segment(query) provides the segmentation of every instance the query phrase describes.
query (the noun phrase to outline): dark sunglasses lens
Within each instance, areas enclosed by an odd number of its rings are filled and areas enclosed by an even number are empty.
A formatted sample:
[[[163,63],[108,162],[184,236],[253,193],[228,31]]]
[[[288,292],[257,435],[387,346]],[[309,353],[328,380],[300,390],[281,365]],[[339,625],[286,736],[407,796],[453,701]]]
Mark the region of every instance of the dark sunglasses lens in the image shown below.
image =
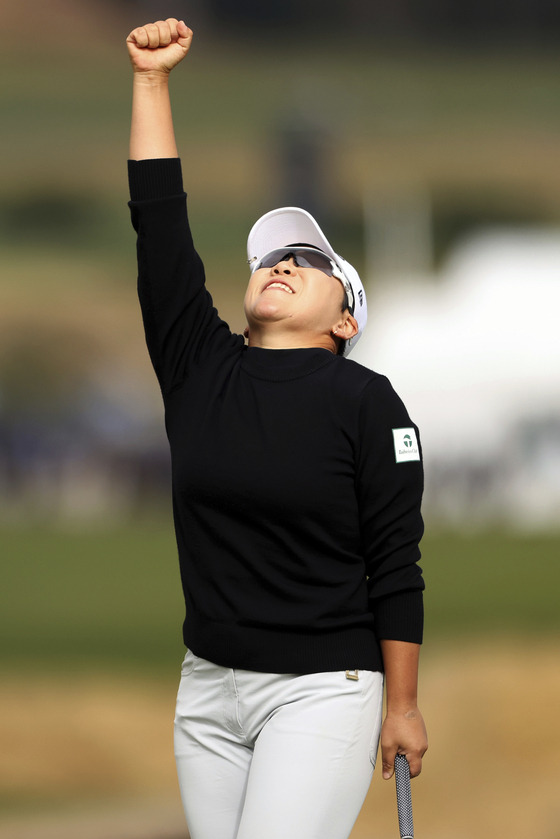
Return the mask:
[[[330,276],[332,276],[332,263],[328,257],[319,252],[306,251],[296,255],[297,260],[300,265],[304,267],[311,267],[320,270]]]
[[[291,255],[290,253],[283,251],[276,250],[269,253],[262,259],[258,266],[260,268],[268,268],[273,267],[280,262],[288,259]]]
[[[268,268],[273,267],[282,261],[294,256],[298,266],[315,268],[332,277],[333,270],[331,262],[329,258],[318,251],[293,249],[292,251],[275,250],[266,255],[261,261],[258,267],[263,268]]]

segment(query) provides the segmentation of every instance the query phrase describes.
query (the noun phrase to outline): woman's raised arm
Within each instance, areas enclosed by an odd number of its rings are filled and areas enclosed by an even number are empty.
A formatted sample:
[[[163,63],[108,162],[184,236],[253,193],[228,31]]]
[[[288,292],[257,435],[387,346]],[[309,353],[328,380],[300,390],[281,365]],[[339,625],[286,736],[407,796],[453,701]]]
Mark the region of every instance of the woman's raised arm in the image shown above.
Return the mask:
[[[127,45],[134,73],[132,115],[129,158],[136,160],[159,158],[178,157],[174,131],[168,84],[170,72],[186,55],[191,45],[193,34],[183,21],[171,18],[135,28],[127,37]]]

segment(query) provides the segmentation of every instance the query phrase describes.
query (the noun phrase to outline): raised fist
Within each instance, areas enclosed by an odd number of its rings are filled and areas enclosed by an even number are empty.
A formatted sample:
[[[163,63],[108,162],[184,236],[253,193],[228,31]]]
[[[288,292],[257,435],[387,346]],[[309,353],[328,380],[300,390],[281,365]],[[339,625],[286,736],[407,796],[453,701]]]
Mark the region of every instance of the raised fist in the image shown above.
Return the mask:
[[[178,21],[172,17],[164,21],[159,21],[135,28],[127,37],[127,46],[134,71],[139,73],[150,72],[163,72],[168,73],[186,56],[192,41],[193,33],[183,21]]]

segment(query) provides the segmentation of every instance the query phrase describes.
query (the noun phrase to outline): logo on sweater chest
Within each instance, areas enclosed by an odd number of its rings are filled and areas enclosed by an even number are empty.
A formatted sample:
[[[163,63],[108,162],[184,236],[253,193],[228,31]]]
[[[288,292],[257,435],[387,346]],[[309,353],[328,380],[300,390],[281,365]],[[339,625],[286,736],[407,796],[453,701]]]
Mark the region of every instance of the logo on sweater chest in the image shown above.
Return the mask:
[[[394,444],[396,461],[397,463],[420,460],[420,451],[415,429],[411,428],[403,428],[393,429]]]

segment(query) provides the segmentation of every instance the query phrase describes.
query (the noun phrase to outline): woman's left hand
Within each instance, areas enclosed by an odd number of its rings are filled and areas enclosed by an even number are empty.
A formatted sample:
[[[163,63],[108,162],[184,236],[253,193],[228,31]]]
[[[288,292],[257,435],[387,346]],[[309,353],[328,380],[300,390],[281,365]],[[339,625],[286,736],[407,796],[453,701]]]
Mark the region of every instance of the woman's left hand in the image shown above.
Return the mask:
[[[392,778],[396,753],[405,755],[409,764],[411,777],[415,777],[420,774],[422,767],[422,758],[428,747],[427,733],[423,718],[418,707],[414,707],[402,712],[388,711],[381,730],[381,746],[383,779]]]

